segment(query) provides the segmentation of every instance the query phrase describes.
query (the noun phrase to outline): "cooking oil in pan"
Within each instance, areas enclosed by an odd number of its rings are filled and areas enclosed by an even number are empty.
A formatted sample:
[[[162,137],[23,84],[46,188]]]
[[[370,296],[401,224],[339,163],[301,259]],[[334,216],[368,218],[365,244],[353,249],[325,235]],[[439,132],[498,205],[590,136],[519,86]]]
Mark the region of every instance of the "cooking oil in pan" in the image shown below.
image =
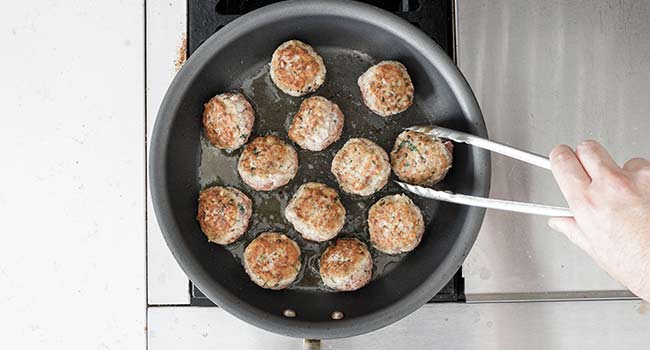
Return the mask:
[[[231,89],[240,91],[249,99],[256,112],[255,125],[250,139],[268,134],[273,134],[292,144],[298,152],[300,165],[296,177],[286,186],[270,192],[260,192],[253,190],[241,181],[236,169],[241,149],[228,153],[213,147],[201,136],[201,162],[199,170],[199,181],[202,189],[213,185],[231,186],[240,189],[253,200],[253,213],[248,231],[240,240],[225,247],[241,264],[244,248],[262,232],[273,231],[281,232],[296,240],[302,250],[302,269],[296,281],[290,288],[319,291],[327,291],[319,276],[318,259],[330,242],[318,243],[304,240],[284,217],[284,208],[300,185],[307,182],[320,182],[338,190],[347,212],[345,225],[338,237],[356,237],[369,246],[374,262],[373,279],[377,279],[390,272],[407,254],[389,255],[376,251],[370,244],[366,219],[369,208],[382,196],[404,192],[392,182],[394,175],[388,185],[374,195],[367,197],[346,194],[340,190],[330,169],[334,155],[350,137],[366,137],[382,146],[388,153],[392,149],[394,140],[404,127],[435,122],[417,104],[417,85],[416,90],[416,102],[407,111],[389,118],[374,115],[363,103],[356,81],[363,72],[379,61],[359,51],[334,47],[316,47],[326,63],[327,71],[326,82],[314,94],[328,98],[338,104],[345,116],[345,124],[341,138],[322,152],[314,152],[303,150],[287,138],[287,131],[291,118],[297,111],[304,97],[292,97],[283,93],[274,86],[268,73],[270,56],[252,66],[247,73],[231,83]],[[427,227],[433,217],[437,207],[436,202],[409,195],[422,211]]]

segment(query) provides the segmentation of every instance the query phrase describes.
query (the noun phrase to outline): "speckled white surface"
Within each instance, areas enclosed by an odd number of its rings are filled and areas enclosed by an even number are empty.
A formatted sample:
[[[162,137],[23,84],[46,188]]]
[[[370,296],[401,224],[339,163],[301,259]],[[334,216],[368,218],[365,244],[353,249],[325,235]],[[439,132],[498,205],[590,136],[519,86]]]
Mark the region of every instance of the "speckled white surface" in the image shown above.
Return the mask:
[[[186,0],[170,0],[168,1],[151,1],[147,3],[146,17],[147,35],[146,41],[147,49],[146,67],[147,71],[147,140],[151,140],[152,132],[160,104],[168,87],[176,73],[176,62],[186,28]],[[147,231],[147,265],[148,303],[154,305],[189,304],[189,280],[175,260],[166,245],[156,219],[149,191],[147,191],[147,206],[148,210]]]
[[[456,350],[491,349],[518,349],[536,350],[559,349],[645,349],[650,339],[650,305],[637,301],[623,301],[595,301],[473,304],[449,303],[428,304],[400,321],[374,332],[355,337],[322,341],[322,348],[331,350],[346,349],[364,350],[425,349],[452,349]],[[301,349],[302,340],[281,336],[258,329],[235,318],[219,308],[194,307],[156,307],[149,309],[149,345],[152,350],[181,348],[197,350],[207,349]]]
[[[36,1],[4,2],[0,15],[0,68],[0,103],[2,107],[0,133],[1,164],[0,215],[2,243],[0,249],[0,349],[144,349],[146,340],[145,252],[144,95],[144,1]]]
[[[150,350],[184,349],[246,349],[282,350],[301,349],[302,340],[279,335],[257,328],[242,321],[229,314],[220,308],[206,307],[150,307],[148,311],[149,323],[148,341]]]

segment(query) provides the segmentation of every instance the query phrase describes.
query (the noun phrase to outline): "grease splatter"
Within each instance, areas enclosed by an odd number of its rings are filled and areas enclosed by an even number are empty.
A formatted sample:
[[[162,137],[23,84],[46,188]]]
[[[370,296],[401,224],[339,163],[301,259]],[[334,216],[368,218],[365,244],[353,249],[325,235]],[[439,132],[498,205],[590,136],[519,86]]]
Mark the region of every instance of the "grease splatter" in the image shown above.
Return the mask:
[[[180,71],[180,70],[184,64],[187,59],[187,37],[186,33],[183,33],[181,37],[181,42],[177,50],[177,57],[175,61],[174,61],[176,72]]]

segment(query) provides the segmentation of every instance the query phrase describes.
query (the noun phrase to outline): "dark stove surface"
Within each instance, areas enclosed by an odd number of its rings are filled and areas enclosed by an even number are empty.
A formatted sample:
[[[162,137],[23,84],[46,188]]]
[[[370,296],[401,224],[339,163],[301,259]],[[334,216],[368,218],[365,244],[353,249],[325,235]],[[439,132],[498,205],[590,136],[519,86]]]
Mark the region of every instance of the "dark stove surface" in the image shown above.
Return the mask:
[[[450,57],[455,58],[453,30],[453,0],[366,0],[361,2],[367,3],[397,14],[419,28],[434,40],[448,53]],[[188,0],[188,50],[190,54],[215,32],[230,22],[243,14],[270,4],[280,2],[277,0]]]
[[[410,22],[424,32],[441,46],[455,62],[455,46],[453,16],[453,0],[365,0],[364,2],[394,13]],[[233,20],[246,13],[270,4],[280,2],[276,0],[188,0],[188,55],[190,55],[206,40],[214,33]],[[452,279],[430,302],[457,301],[464,301],[464,283],[460,269]],[[198,306],[215,306],[204,294],[190,282],[190,304]]]

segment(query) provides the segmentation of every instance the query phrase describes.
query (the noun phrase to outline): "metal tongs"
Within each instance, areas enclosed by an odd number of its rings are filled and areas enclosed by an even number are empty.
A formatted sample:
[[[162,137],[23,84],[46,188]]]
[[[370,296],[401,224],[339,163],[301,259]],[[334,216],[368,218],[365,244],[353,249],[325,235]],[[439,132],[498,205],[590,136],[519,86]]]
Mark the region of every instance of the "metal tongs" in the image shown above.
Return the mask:
[[[424,187],[412,185],[396,181],[399,186],[419,196],[457,204],[531,214],[558,217],[573,217],[572,213],[568,208],[513,201],[480,197],[454,193],[449,191],[442,191]],[[447,139],[455,142],[464,143],[504,155],[550,170],[550,161],[546,157],[473,135],[437,126],[414,126],[406,129],[438,138]]]

